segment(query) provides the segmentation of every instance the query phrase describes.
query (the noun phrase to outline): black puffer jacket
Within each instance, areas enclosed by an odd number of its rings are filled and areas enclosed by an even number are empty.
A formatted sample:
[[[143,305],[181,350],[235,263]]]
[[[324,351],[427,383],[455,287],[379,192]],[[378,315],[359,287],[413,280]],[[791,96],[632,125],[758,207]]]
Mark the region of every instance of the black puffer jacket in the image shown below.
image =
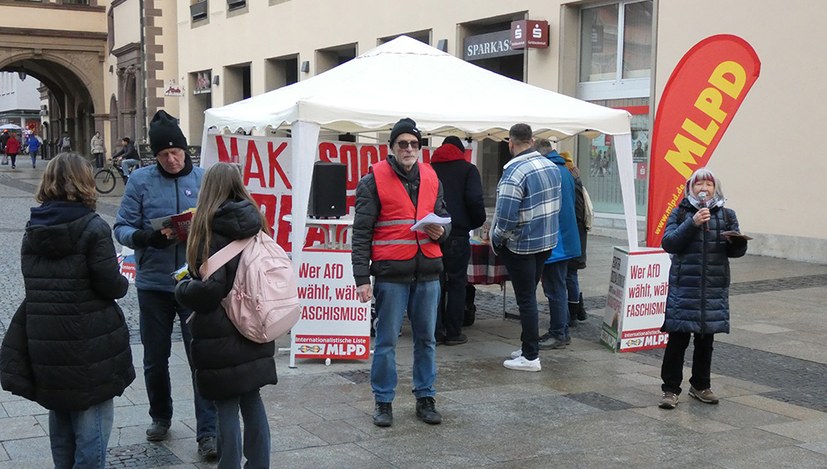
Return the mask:
[[[240,258],[240,254],[203,281],[196,279],[185,279],[178,283],[175,292],[177,302],[197,312],[190,323],[190,329],[192,336],[191,351],[197,389],[204,398],[210,400],[222,400],[241,395],[269,384],[277,384],[277,377],[274,357],[275,349],[274,342],[262,344],[252,342],[240,334],[228,317],[220,302],[229,294],[234,281]],[[249,238],[262,230],[258,209],[248,201],[225,201],[214,216],[210,247],[210,256],[234,240]]]
[[[23,240],[21,256],[26,292],[25,306],[16,314],[14,327],[10,328],[4,340],[0,363],[3,373],[3,388],[35,401],[47,409],[63,411],[83,410],[121,394],[135,377],[127,327],[121,310],[114,300],[127,294],[128,282],[119,272],[110,227],[95,213],[76,202],[48,202],[32,210],[32,217]],[[22,365],[27,359],[30,367],[27,371]]]
[[[707,229],[694,225],[693,216],[698,210],[685,199],[670,213],[662,242],[663,249],[671,254],[672,262],[669,277],[669,286],[664,323],[661,330],[667,332],[728,333],[730,328],[729,313],[730,257],[741,257],[746,253],[747,243],[745,239],[736,239],[728,243],[720,233],[727,231],[740,231],[735,211],[721,207],[713,207]]]
[[[426,258],[420,249],[412,259],[400,261],[394,260],[386,260],[370,263],[373,232],[381,208],[374,175],[371,173],[366,175],[359,181],[356,191],[356,202],[352,241],[352,262],[355,281],[357,286],[369,283],[371,274],[378,279],[390,282],[409,283],[417,280],[422,281],[437,280],[442,270],[442,258]],[[400,167],[393,155],[389,155],[387,160],[402,182],[414,204],[418,201],[419,177],[418,166],[414,165],[410,172],[406,173]],[[440,183],[433,213],[444,218],[449,216],[445,205],[442,184]],[[445,241],[451,232],[451,226],[447,225],[443,234],[436,242],[441,243]],[[426,213],[432,209],[427,207]]]
[[[585,269],[587,265],[587,233],[585,217],[586,217],[585,200],[583,193],[584,188],[580,177],[574,176],[575,186],[575,213],[581,249],[581,255],[570,260],[568,264],[569,268]]]

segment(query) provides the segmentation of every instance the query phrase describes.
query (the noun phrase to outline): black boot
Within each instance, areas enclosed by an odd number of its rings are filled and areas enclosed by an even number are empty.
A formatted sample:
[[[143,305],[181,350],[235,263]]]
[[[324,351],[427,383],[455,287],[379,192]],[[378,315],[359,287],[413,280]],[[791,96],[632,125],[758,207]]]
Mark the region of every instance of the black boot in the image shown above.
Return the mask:
[[[579,296],[579,300],[577,304],[577,311],[576,315],[578,320],[580,321],[584,321],[588,319],[588,317],[584,306],[584,302],[582,292],[581,292]]]
[[[392,402],[375,402],[375,409],[373,417],[373,424],[380,427],[390,427],[393,421],[392,410]]]
[[[569,322],[569,327],[572,328],[577,327],[577,323],[578,303],[568,302]]]
[[[433,397],[423,397],[421,398],[417,398],[416,405],[416,414],[419,419],[426,423],[434,425],[435,424],[440,424],[442,420],[441,414],[435,410],[435,401]]]

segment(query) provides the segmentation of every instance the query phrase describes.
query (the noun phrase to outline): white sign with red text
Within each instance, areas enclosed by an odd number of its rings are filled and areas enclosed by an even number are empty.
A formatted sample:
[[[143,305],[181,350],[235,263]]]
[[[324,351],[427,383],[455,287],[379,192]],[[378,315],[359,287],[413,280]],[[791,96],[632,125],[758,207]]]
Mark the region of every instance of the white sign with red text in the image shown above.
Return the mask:
[[[297,358],[364,360],[368,359],[370,354],[370,303],[361,303],[358,299],[353,278],[350,251],[316,250],[304,250],[299,268],[298,290],[301,307],[301,318],[291,331],[291,363]]]
[[[622,247],[614,247],[613,259],[609,289],[601,334],[601,341],[614,351],[627,352],[645,350],[665,347],[669,334],[659,331],[664,321],[670,263],[669,255],[661,249],[653,248],[639,248],[632,251]]]
[[[291,157],[291,138],[281,138],[237,135],[210,134],[207,139],[201,157],[205,168],[218,161],[239,163],[243,169],[243,182],[260,207],[273,231],[275,240],[287,253],[292,251],[292,237],[290,223],[284,220],[284,216],[292,213]],[[343,142],[319,142],[316,161],[342,163],[347,166],[346,205],[349,215],[353,215],[355,204],[355,193],[358,182],[368,172],[371,165],[385,159],[388,154],[388,146],[384,144],[362,144]],[[324,245],[325,233],[317,227],[309,227],[304,247],[318,247]],[[466,150],[466,159],[475,163],[476,143]],[[429,164],[432,148],[421,149],[421,161]],[[337,233],[338,239],[346,240],[347,232]],[[338,231],[347,231],[347,226],[341,226]]]

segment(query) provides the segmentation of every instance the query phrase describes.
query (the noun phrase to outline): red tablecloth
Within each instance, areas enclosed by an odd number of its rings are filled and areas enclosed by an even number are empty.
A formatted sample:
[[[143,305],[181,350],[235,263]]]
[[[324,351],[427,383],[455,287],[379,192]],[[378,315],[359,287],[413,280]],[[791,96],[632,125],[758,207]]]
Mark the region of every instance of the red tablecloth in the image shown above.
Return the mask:
[[[502,284],[509,279],[508,274],[501,257],[495,256],[490,248],[489,244],[471,244],[471,256],[467,271],[468,279],[468,283],[485,285],[490,284]]]

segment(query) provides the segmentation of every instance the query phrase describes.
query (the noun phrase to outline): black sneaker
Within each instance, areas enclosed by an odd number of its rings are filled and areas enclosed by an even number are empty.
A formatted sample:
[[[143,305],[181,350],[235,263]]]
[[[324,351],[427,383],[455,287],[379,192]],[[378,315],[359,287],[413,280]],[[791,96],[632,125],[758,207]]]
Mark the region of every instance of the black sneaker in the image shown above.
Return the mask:
[[[168,431],[170,427],[170,422],[154,419],[146,431],[146,439],[149,441],[162,441],[166,439],[168,434]]]
[[[539,342],[539,349],[542,350],[563,349],[567,346],[565,340],[560,340],[556,338],[549,336],[544,336]]]
[[[392,408],[392,403],[388,402],[376,402],[375,407],[373,418],[373,424],[380,427],[390,427],[393,421]]]
[[[218,455],[217,448],[217,442],[215,437],[211,436],[207,436],[198,441],[198,448],[197,452],[200,457],[205,460],[210,461],[217,459]]]
[[[460,333],[459,335],[455,336],[446,336],[444,340],[444,345],[449,346],[459,345],[467,343],[468,340],[465,334]]]
[[[416,407],[416,414],[419,419],[426,423],[434,425],[436,424],[440,424],[442,420],[441,414],[435,410],[435,401],[433,397],[424,397],[420,398],[417,398]]]

